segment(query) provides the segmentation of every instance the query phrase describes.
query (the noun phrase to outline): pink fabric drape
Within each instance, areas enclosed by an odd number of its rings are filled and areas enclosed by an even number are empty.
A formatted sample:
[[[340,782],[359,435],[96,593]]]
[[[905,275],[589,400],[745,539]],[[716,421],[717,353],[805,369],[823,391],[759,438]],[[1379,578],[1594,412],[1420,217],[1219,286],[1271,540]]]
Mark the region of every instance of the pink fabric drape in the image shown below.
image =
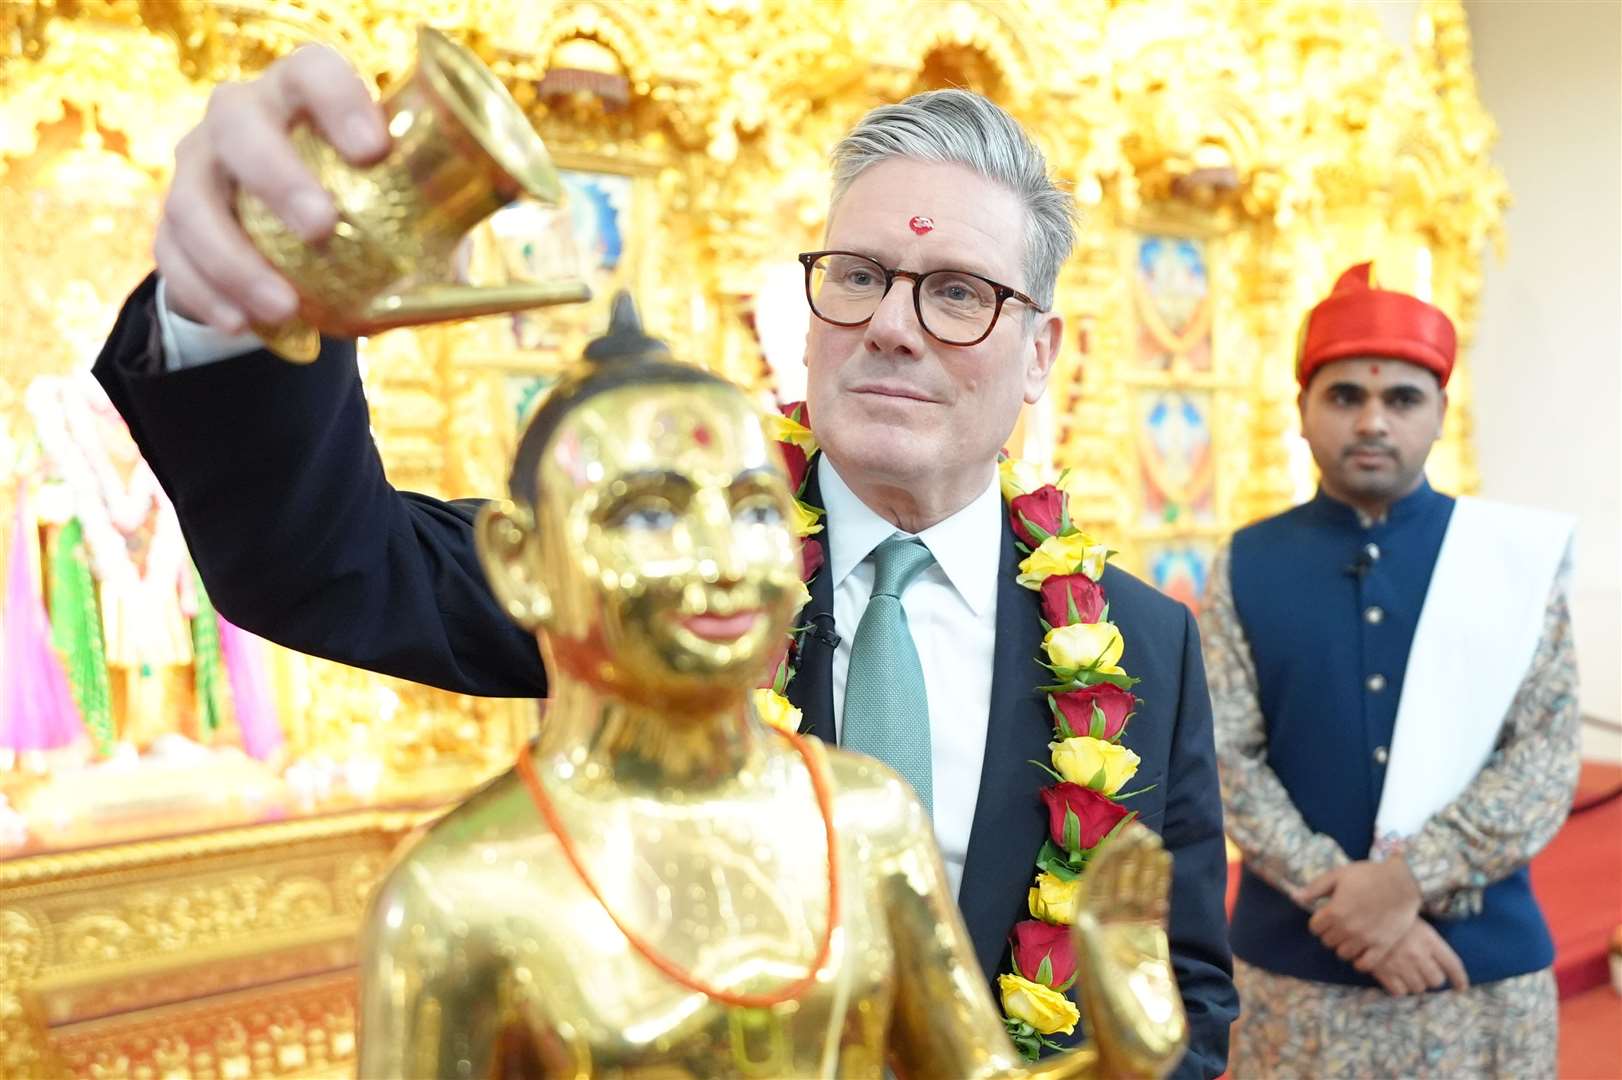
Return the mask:
[[[20,486],[9,563],[4,618],[3,666],[0,670],[0,746],[20,751],[49,750],[69,745],[82,736],[84,730],[61,663],[51,645],[48,617],[33,566],[32,554],[38,547],[38,533],[28,512],[27,491]]]
[[[221,654],[228,673],[235,713],[245,752],[257,760],[268,761],[282,748],[283,739],[266,665],[262,640],[232,624],[222,616],[217,616]]]

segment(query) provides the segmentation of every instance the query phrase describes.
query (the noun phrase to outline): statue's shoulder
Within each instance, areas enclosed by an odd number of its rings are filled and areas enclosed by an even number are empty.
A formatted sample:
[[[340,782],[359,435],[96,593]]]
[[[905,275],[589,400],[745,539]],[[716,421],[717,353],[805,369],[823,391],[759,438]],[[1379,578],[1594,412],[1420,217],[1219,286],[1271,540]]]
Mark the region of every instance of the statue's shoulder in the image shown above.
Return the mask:
[[[520,834],[535,836],[544,831],[544,825],[537,821],[520,778],[510,770],[484,783],[443,815],[417,829],[398,846],[378,891],[400,893],[432,883],[439,883],[462,872],[471,860],[476,862],[485,848],[492,843],[509,843]]]
[[[888,837],[905,844],[921,830],[932,835],[929,817],[910,784],[890,767],[870,756],[821,743],[825,754],[835,803],[841,824],[861,831],[870,842]]]

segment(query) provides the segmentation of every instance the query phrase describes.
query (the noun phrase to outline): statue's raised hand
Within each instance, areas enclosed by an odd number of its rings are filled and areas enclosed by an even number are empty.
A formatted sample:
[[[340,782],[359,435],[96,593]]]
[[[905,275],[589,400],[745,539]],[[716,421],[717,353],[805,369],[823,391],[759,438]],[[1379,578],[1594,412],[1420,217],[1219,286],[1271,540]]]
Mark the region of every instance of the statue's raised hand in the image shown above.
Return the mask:
[[[1187,1045],[1187,1023],[1171,963],[1165,926],[1173,861],[1154,832],[1134,822],[1100,848],[1083,876],[1073,936],[1083,987],[1081,1002],[1104,1076],[1161,1077],[1176,1065]]]

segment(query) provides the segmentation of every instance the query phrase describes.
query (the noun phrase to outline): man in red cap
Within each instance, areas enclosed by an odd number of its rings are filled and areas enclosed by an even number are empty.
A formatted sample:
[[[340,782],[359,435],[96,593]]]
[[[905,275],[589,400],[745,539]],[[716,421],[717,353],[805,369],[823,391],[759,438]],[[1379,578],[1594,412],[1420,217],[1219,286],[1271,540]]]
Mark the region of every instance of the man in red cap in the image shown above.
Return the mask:
[[[1417,297],[1373,287],[1367,262],[1347,270],[1305,321],[1298,367],[1302,428],[1322,477],[1313,500],[1237,532],[1214,561],[1202,616],[1227,826],[1245,861],[1231,932],[1242,1005],[1229,1060],[1232,1075],[1553,1076],[1556,1062],[1556,1002],[1550,937],[1530,887],[1526,863],[1556,832],[1570,806],[1578,765],[1576,677],[1568,604],[1570,520],[1557,515],[1440,494],[1425,481],[1424,460],[1441,433],[1457,343],[1452,323],[1442,311]]]

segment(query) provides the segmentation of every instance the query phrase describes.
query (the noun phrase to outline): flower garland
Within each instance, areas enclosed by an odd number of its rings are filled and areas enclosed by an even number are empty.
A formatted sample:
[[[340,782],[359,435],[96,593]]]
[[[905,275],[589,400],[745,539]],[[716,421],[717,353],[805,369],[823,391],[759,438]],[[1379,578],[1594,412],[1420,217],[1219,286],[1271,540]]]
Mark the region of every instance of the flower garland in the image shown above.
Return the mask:
[[[999,463],[1000,486],[1023,558],[1017,583],[1041,594],[1045,666],[1053,680],[1041,686],[1055,726],[1050,767],[1033,761],[1056,781],[1040,793],[1049,816],[1049,835],[1035,858],[1037,873],[1027,898],[1031,917],[1011,929],[1012,971],[998,977],[1009,1037],[1027,1059],[1036,1060],[1043,1047],[1061,1048],[1047,1036],[1073,1033],[1080,1012],[1066,995],[1077,975],[1070,935],[1081,893],[1080,875],[1093,855],[1138,815],[1120,803],[1143,790],[1123,793],[1120,788],[1138,771],[1139,757],[1119,742],[1138,704],[1130,689],[1138,682],[1120,667],[1125,642],[1110,616],[1100,579],[1113,552],[1077,528],[1071,511],[1075,496],[1042,479],[1032,464],[1004,457]],[[794,531],[801,540],[804,579],[809,583],[823,563],[821,511],[800,499],[817,447],[803,403],[793,403],[767,419],[768,434],[778,442],[788,466],[794,501]],[[769,724],[796,732],[802,714],[783,695],[794,675],[803,625],[792,630],[789,643],[767,686],[755,691],[756,712]]]

